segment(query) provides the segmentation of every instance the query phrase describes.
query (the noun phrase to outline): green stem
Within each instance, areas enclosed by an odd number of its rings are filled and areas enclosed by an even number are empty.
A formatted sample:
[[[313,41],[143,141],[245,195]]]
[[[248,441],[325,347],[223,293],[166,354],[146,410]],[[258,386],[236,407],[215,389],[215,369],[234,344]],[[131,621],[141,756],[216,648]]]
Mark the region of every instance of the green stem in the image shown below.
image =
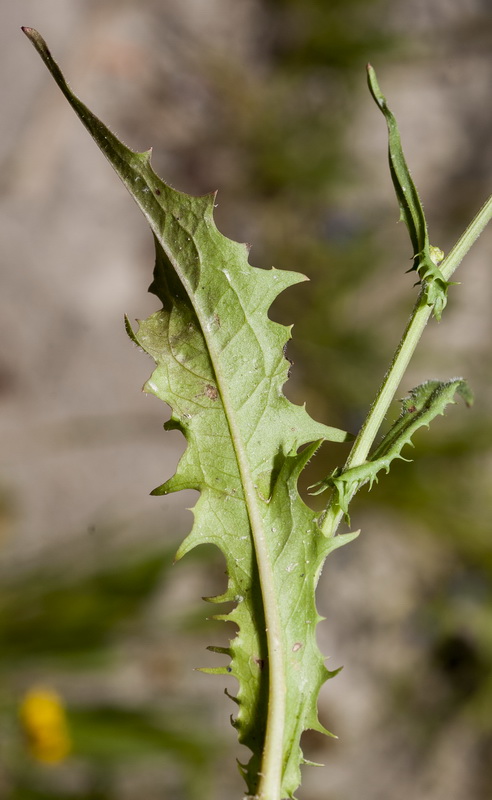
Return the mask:
[[[421,291],[414,308],[412,314],[397,348],[388,371],[384,378],[373,403],[355,441],[345,464],[344,470],[364,463],[405,372],[430,316],[433,307],[426,305]],[[492,217],[492,195],[482,207],[462,235],[449,254],[439,267],[445,279],[449,279],[468,251],[482,232]],[[344,514],[333,503],[333,498],[330,498],[322,524],[322,531],[327,536],[334,536]]]

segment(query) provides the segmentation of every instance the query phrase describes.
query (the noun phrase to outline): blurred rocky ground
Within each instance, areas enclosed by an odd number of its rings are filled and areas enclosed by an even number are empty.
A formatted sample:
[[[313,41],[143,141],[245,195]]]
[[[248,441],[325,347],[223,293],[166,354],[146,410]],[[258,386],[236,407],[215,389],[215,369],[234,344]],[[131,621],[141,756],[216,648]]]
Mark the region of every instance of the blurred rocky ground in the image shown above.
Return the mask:
[[[0,10],[0,171],[2,262],[0,373],[0,796],[7,798],[95,798],[113,800],[241,797],[242,787],[233,759],[240,757],[221,680],[191,670],[217,661],[204,647],[228,641],[225,626],[203,620],[209,610],[198,600],[224,586],[223,561],[207,549],[172,567],[172,554],[191,523],[192,493],[158,499],[147,494],[171,475],[184,445],[178,433],[161,431],[168,410],[140,391],[152,364],[129,343],[122,316],[145,317],[157,306],[145,292],[152,273],[152,241],[144,221],[58,91],[19,28],[28,24],[43,33],[73,88],[131,147],[154,147],[154,167],[173,186],[196,194],[219,188],[217,221],[224,234],[253,243],[252,264],[302,270],[312,279],[276,301],[274,317],[296,325],[289,355],[296,361],[286,394],[329,423],[356,431],[380,381],[412,306],[412,276],[403,275],[412,254],[398,216],[386,164],[385,126],[365,87],[364,63],[371,60],[400,123],[404,147],[428,215],[432,243],[448,250],[491,191],[492,10],[487,0],[347,0],[343,3],[318,0],[83,0],[17,0]],[[492,235],[485,232],[460,270],[442,323],[431,322],[401,393],[429,377],[467,376],[478,397],[471,413],[458,406],[418,438],[413,464],[400,464],[369,494],[362,492],[351,521],[364,532],[357,541],[330,557],[319,585],[320,643],[332,668],[344,664],[344,671],[321,691],[320,715],[339,740],[305,735],[306,756],[328,767],[304,770],[303,800],[418,800],[487,800],[492,790],[492,731],[491,364]],[[53,690],[67,718],[70,753],[47,764],[22,732],[18,714],[24,697],[39,686]],[[321,472],[344,459],[338,451],[325,454],[312,465]]]

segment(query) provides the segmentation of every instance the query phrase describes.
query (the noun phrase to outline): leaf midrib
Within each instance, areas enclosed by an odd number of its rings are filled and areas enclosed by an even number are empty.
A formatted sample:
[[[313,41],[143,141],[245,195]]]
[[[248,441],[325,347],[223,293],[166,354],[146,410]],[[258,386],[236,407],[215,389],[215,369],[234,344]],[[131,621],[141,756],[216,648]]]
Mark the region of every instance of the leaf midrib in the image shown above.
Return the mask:
[[[286,669],[282,644],[282,629],[276,595],[274,575],[269,555],[264,523],[260,508],[260,501],[252,476],[246,447],[236,422],[233,403],[230,397],[228,384],[221,374],[219,353],[214,344],[213,334],[208,331],[207,315],[202,313],[200,304],[196,302],[196,295],[187,276],[183,271],[171,248],[167,246],[155,221],[139,198],[128,186],[124,174],[120,177],[144,215],[156,238],[169,259],[184,288],[198,320],[208,351],[230,434],[241,480],[257,564],[266,627],[265,631],[268,651],[268,705],[265,738],[259,775],[258,799],[280,800],[283,766],[283,748],[286,708]],[[144,180],[150,191],[155,181],[162,182],[149,164],[143,163],[141,170],[129,167]],[[200,248],[194,240],[193,234],[188,231],[198,252]],[[150,181],[146,175],[148,171],[152,177]],[[242,309],[247,319],[246,310]],[[158,205],[164,213],[168,213]]]
[[[285,724],[286,682],[282,630],[276,595],[274,576],[269,554],[264,523],[260,507],[260,502],[253,479],[246,448],[237,423],[227,381],[221,375],[219,353],[214,344],[213,336],[207,330],[207,317],[203,313],[186,276],[154,226],[153,222],[146,213],[148,222],[171,262],[194,308],[209,354],[236,458],[243,490],[257,564],[266,627],[265,631],[268,651],[268,700],[267,719],[258,790],[258,799],[280,800],[283,762],[283,745]]]

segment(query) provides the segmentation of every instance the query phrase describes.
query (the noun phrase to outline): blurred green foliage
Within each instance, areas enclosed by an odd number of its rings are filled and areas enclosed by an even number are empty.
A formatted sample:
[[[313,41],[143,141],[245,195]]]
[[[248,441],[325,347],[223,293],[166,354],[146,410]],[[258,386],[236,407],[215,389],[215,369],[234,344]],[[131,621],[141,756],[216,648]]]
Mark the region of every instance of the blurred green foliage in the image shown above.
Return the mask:
[[[73,578],[66,564],[62,574],[59,564],[57,570],[34,571],[31,575],[15,575],[9,580],[4,580],[0,596],[0,647],[3,665],[15,664],[24,659],[80,656],[108,646],[118,625],[137,616],[145,602],[155,589],[157,584],[165,580],[166,570],[172,562],[172,555],[169,551],[147,554],[144,558],[126,563],[122,560],[108,564],[102,563],[100,572]]]
[[[156,783],[165,792],[169,791],[169,768],[174,776],[171,784],[176,797],[205,798],[209,796],[214,765],[220,746],[220,736],[209,737],[209,707],[193,698],[172,697],[173,668],[166,677],[166,661],[158,662],[159,683],[170,688],[151,702],[146,700],[135,706],[135,700],[123,692],[117,702],[106,689],[99,700],[89,688],[95,674],[119,672],[126,643],[136,636],[144,649],[153,638],[145,618],[157,590],[164,590],[175,547],[144,546],[139,553],[133,545],[114,550],[94,565],[82,549],[76,560],[72,559],[74,542],[68,550],[57,548],[56,557],[3,576],[0,591],[0,704],[3,724],[0,729],[0,767],[5,776],[5,796],[12,800],[28,798],[114,798],[118,774],[139,764],[157,773]],[[59,762],[44,764],[31,744],[32,733],[21,724],[19,711],[25,692],[53,684],[68,686],[66,693],[59,693],[67,719],[70,753]],[[182,615],[184,635],[178,636],[163,618],[159,634],[178,649],[195,628],[194,613],[188,622],[186,613]],[[70,685],[86,685],[82,700],[72,699]],[[211,552],[205,549],[201,556],[202,563],[209,564]],[[80,773],[75,781],[66,779],[71,768]],[[130,657],[137,669],[140,657],[130,650]]]

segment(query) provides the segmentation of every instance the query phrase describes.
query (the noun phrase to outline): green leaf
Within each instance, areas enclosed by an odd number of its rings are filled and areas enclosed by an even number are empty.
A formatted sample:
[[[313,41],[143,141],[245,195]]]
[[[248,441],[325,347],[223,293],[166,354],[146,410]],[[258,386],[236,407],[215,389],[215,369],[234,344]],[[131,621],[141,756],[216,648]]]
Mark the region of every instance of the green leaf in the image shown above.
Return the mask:
[[[378,473],[383,469],[388,473],[393,460],[398,459],[407,460],[400,454],[406,444],[413,446],[411,438],[418,429],[424,426],[428,427],[436,416],[443,415],[447,405],[454,402],[456,392],[463,398],[467,406],[471,406],[473,402],[473,395],[466,381],[460,377],[445,382],[429,380],[411,390],[408,396],[402,400],[402,408],[400,416],[365,463],[344,470],[338,468],[327,478],[314,486],[313,494],[318,494],[331,486],[334,490],[336,504],[342,511],[349,522],[348,504],[356,492],[368,481],[371,489],[374,482],[378,482]]]
[[[380,89],[374,69],[368,64],[368,83],[372,96],[385,117],[388,130],[388,150],[390,171],[400,209],[400,220],[406,223],[412,244],[414,262],[411,269],[416,271],[423,285],[423,296],[426,304],[432,306],[434,315],[439,321],[447,302],[447,289],[453,282],[446,281],[438,266],[445,254],[437,247],[430,245],[426,220],[422,204],[405,159],[397,123],[395,117],[388,107],[386,100]]]
[[[201,543],[215,543],[225,554],[229,584],[223,596],[208,599],[216,603],[234,601],[234,609],[217,617],[237,624],[238,632],[226,651],[231,663],[211,671],[233,675],[238,681],[236,725],[240,741],[252,749],[252,759],[242,769],[250,793],[272,798],[291,797],[300,781],[300,736],[307,727],[326,733],[317,716],[317,697],[322,683],[336,673],[328,671],[316,642],[315,628],[319,619],[313,595],[322,564],[329,552],[357,535],[325,538],[314,513],[303,503],[296,488],[300,472],[323,440],[346,441],[349,435],[311,420],[304,407],[292,405],[281,392],[289,368],[283,352],[291,330],[268,319],[269,306],[281,291],[305,279],[300,274],[251,267],[246,246],[226,239],[213,222],[214,196],[192,197],[169,188],[152,170],[149,152],[137,153],[127,148],[73,95],[41,36],[31,29],[24,29],[64,94],[146,216],[156,241],[156,265],[151,291],[159,297],[163,306],[133,332],[127,320],[127,329],[132,339],[156,360],[156,369],[144,388],[170,405],[173,414],[165,429],[180,429],[189,444],[174,476],[153,492],[162,495],[186,488],[200,491],[193,528],[178,552],[178,559]]]

